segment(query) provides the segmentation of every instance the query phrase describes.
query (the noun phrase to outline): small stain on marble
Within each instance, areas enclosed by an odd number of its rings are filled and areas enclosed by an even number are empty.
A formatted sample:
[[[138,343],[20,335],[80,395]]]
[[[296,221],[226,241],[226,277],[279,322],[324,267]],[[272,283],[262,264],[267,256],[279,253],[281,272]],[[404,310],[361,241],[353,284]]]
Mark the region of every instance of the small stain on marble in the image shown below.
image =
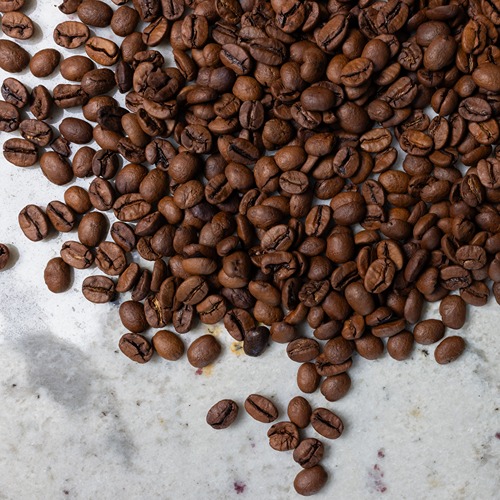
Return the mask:
[[[240,481],[235,481],[233,485],[234,489],[237,494],[243,494],[246,488],[246,484]]]
[[[500,440],[500,432],[498,432],[495,434],[495,438]]]
[[[238,356],[242,355],[244,351],[243,348],[243,342],[239,341],[234,341],[236,342],[231,343],[230,347],[230,351],[234,354]]]

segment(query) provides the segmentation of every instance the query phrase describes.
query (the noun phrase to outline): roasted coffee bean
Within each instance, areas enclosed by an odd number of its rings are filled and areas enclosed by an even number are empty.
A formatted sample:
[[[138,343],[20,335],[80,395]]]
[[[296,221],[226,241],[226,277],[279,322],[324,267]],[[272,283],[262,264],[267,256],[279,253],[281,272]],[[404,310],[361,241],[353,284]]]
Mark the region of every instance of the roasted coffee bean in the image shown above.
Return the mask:
[[[211,364],[217,359],[221,351],[221,347],[218,341],[211,335],[203,335],[192,342],[187,351],[187,357],[190,364],[197,368],[202,368]]]
[[[85,269],[91,266],[94,262],[94,256],[90,250],[87,247],[80,243],[75,241],[68,241],[63,244],[60,254],[63,260],[69,265],[77,269]]]
[[[413,332],[414,338],[417,343],[425,345],[432,344],[440,340],[444,336],[445,326],[442,321],[433,319],[429,319],[420,322],[416,324]]]
[[[21,82],[14,78],[6,78],[3,82],[1,89],[1,93],[6,102],[11,104],[21,109],[28,103],[29,99],[29,94],[27,89]]]
[[[85,298],[91,302],[96,303],[105,303],[113,300],[115,293],[115,284],[110,278],[103,276],[90,276],[85,278],[82,285],[82,292]]]
[[[70,207],[63,203],[58,201],[53,201],[48,204],[46,209],[46,213],[53,227],[58,231],[63,232],[67,232],[71,231],[74,227],[77,221],[76,216],[74,212]]]
[[[37,77],[46,77],[52,74],[55,70],[59,64],[60,60],[60,54],[58,50],[52,49],[42,49],[34,55],[31,59],[29,66],[32,74]]]
[[[244,338],[244,349],[245,353],[249,356],[260,356],[263,352],[266,349],[270,334],[269,329],[263,326],[253,328],[247,331]]]
[[[184,344],[178,335],[170,331],[160,330],[153,335],[152,342],[155,350],[161,357],[170,361],[175,361],[181,358],[184,353]]]
[[[73,172],[69,163],[63,156],[55,152],[45,152],[40,159],[40,163],[42,171],[49,181],[57,185],[64,185],[71,181],[73,177]]]
[[[260,422],[266,423],[270,423],[274,421],[278,418],[278,411],[273,403],[267,398],[263,396],[255,394],[251,394],[253,395],[249,395],[245,401],[244,407],[247,412],[251,417]]]
[[[96,247],[105,239],[107,228],[107,220],[105,216],[99,212],[91,212],[83,216],[78,226],[78,235],[80,242],[89,247]]]
[[[297,396],[291,399],[288,405],[287,412],[289,418],[291,422],[301,429],[306,428],[309,424],[312,411],[311,407],[308,401],[304,398],[300,396]]]
[[[44,281],[49,290],[54,293],[61,293],[69,289],[72,279],[71,268],[61,257],[55,257],[48,262],[44,271]]]
[[[462,337],[456,336],[452,336],[444,339],[436,348],[434,353],[435,359],[439,364],[447,364],[455,360],[460,357],[463,352],[465,348],[465,342]]]
[[[24,0],[1,0],[0,3],[0,12],[5,13],[6,13],[19,10],[23,8],[24,4]]]
[[[136,333],[143,333],[148,327],[144,311],[144,307],[142,303],[131,300],[130,301],[126,301],[121,304],[119,310],[120,319],[125,328],[131,332]]]
[[[32,91],[32,103],[30,107],[30,111],[32,112],[36,119],[41,120],[47,119],[50,115],[52,104],[52,97],[49,91],[43,85],[39,85],[34,87]],[[2,124],[1,101],[0,104],[0,129],[1,131]]]
[[[7,245],[0,243],[0,271],[4,269],[8,264],[10,257],[10,251]]]
[[[113,12],[110,6],[99,0],[84,0],[78,7],[77,14],[81,21],[87,25],[90,26],[102,28],[109,26],[113,15]]]
[[[113,41],[100,37],[92,37],[85,41],[85,51],[90,58],[97,63],[104,66],[112,66],[117,62],[120,55],[120,51],[117,45]]]
[[[50,228],[48,219],[44,211],[39,207],[35,205],[28,205],[22,209],[18,217],[18,221],[21,229],[27,238],[35,242],[44,239],[49,233]]]
[[[316,494],[323,488],[327,481],[328,477],[327,473],[321,465],[317,465],[303,470],[298,473],[294,480],[294,488],[297,493],[304,496],[308,496]]]
[[[148,340],[141,335],[133,333],[127,333],[120,338],[119,345],[121,352],[131,359],[131,360],[142,364],[148,362],[151,358],[154,352],[152,347]]]
[[[9,40],[0,40],[0,68],[9,73],[18,73],[24,70],[28,65],[30,61],[30,55],[18,44]]]
[[[206,417],[206,421],[213,429],[226,429],[236,420],[238,413],[238,406],[233,400],[225,399],[218,402],[209,409]]]
[[[115,243],[107,241],[105,241],[98,246],[95,259],[97,267],[103,272],[111,276],[120,275],[125,269],[127,265],[127,261],[125,253],[122,248]]]
[[[6,140],[3,146],[3,153],[6,160],[19,167],[28,167],[34,165],[38,160],[38,152],[36,146],[31,142],[27,140],[15,138]]]
[[[323,436],[330,439],[337,439],[342,433],[344,429],[343,422],[336,414],[325,408],[316,408],[311,415],[311,424],[316,431]]]
[[[75,21],[67,21],[57,25],[54,30],[53,37],[56,44],[62,47],[70,49],[78,48],[86,43],[90,35],[90,32],[87,26],[82,23]]]
[[[278,451],[287,451],[295,449],[298,446],[300,438],[298,429],[296,425],[290,422],[279,422],[271,426],[267,434],[269,439],[269,443],[272,448]]]
[[[16,106],[8,102],[0,101],[0,130],[6,132],[11,132],[19,128],[20,120],[20,116],[19,111]]]
[[[293,453],[293,460],[306,470],[314,467],[320,462],[323,457],[324,451],[324,446],[322,442],[314,438],[306,438],[301,441]]]
[[[38,146],[43,147],[47,146],[51,142],[53,137],[53,133],[51,127],[43,121],[37,120],[28,119],[22,121],[19,126],[21,134],[23,138],[29,141]]]

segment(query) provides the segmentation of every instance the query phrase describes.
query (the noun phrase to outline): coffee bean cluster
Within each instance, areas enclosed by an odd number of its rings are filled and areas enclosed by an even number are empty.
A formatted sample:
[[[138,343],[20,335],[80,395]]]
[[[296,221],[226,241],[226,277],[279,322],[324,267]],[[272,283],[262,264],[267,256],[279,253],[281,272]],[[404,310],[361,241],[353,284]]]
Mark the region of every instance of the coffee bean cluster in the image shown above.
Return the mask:
[[[19,226],[31,241],[44,240],[52,230],[67,232],[77,229],[78,239],[68,240],[44,271],[48,289],[60,293],[70,287],[72,270],[96,266],[103,274],[84,279],[82,294],[93,303],[106,303],[130,291],[130,299],[120,305],[120,317],[127,332],[118,342],[122,352],[137,363],[148,362],[155,352],[169,361],[182,358],[185,348],[180,336],[199,323],[210,325],[221,322],[249,356],[261,356],[270,341],[285,344],[288,357],[298,363],[297,386],[304,394],[320,390],[328,402],[337,401],[348,392],[354,353],[372,361],[387,351],[396,361],[410,357],[414,344],[438,344],[434,359],[442,364],[456,360],[466,347],[461,336],[444,337],[446,328],[459,329],[465,324],[467,305],[484,306],[491,292],[500,304],[500,50],[498,46],[500,11],[496,1],[484,0],[326,1],[300,0],[133,0],[113,0],[117,9],[100,0],[63,0],[61,11],[79,16],[54,27],[54,42],[65,50],[84,47],[86,54],[62,58],[58,50],[45,49],[31,56],[16,42],[0,39],[0,68],[13,73],[29,68],[35,76],[46,77],[58,69],[67,82],[49,89],[40,84],[30,91],[16,78],[7,78],[1,87],[0,130],[22,135],[5,141],[4,158],[18,168],[38,164],[49,182],[65,187],[75,178],[89,178],[88,188],[68,186],[63,201],[52,201],[44,208],[28,204],[19,215]],[[0,0],[3,33],[20,41],[33,35],[33,22],[20,12],[24,0]],[[322,446],[309,440],[301,441],[293,417],[270,429],[271,446],[314,455]],[[202,335],[187,348],[187,360],[198,369],[213,363],[221,353],[220,342],[211,335]],[[312,494],[324,484],[327,473],[317,464],[298,475],[294,486],[301,494]],[[222,427],[235,418],[235,403],[225,399],[209,413],[211,425]],[[46,121],[56,109],[81,109],[83,118],[64,118],[56,132]],[[427,302],[439,302],[440,319],[421,320]],[[274,415],[253,396],[245,407],[252,414]],[[168,65],[159,45],[169,41],[175,65]],[[317,425],[330,426],[326,409],[317,412]],[[153,263],[152,271],[131,260],[131,253]],[[105,37],[107,26],[122,40],[120,45]],[[304,337],[300,326],[307,322],[314,336]],[[158,330],[150,341],[143,333],[150,328]],[[123,93],[124,107],[110,94]]]

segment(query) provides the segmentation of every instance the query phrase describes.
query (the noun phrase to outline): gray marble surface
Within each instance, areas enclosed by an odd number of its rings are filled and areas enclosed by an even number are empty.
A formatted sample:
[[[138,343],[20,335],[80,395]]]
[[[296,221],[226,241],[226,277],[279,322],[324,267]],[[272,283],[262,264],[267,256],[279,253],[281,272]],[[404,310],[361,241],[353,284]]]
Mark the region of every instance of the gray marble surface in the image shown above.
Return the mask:
[[[267,445],[267,426],[252,420],[242,410],[236,424],[225,431],[214,431],[205,424],[206,410],[219,399],[231,398],[242,404],[248,394],[257,392],[273,398],[285,419],[288,399],[298,394],[295,382],[296,365],[288,359],[283,346],[273,345],[260,359],[245,358],[222,327],[202,328],[183,336],[186,345],[202,331],[216,335],[224,346],[220,362],[199,372],[183,360],[173,363],[156,358],[144,367],[132,363],[117,350],[117,342],[123,331],[118,318],[118,303],[97,306],[86,301],[80,291],[84,276],[99,273],[95,268],[75,274],[71,291],[56,297],[43,284],[43,265],[57,254],[63,241],[76,238],[75,233],[51,237],[46,242],[32,243],[24,237],[17,223],[17,214],[28,202],[44,206],[51,200],[62,199],[65,188],[50,185],[38,167],[19,169],[0,159],[0,241],[10,244],[14,263],[0,275],[0,500],[62,499],[289,499],[298,498],[291,484],[299,468],[288,453],[277,453]],[[500,402],[498,373],[500,309],[492,300],[485,308],[469,310],[469,320],[462,332],[468,344],[466,354],[452,365],[438,367],[433,358],[434,346],[416,348],[411,359],[400,364],[387,356],[372,363],[357,357],[350,373],[354,384],[348,396],[334,404],[327,404],[319,393],[308,398],[314,406],[329,406],[341,416],[347,429],[340,439],[328,443],[324,463],[331,480],[318,499],[490,499],[499,498]],[[54,46],[51,36],[53,25],[65,19],[52,2],[30,0],[26,11],[38,24],[38,33],[27,45],[32,54],[42,47]],[[49,88],[62,81],[59,76],[41,80]],[[20,76],[32,86],[38,82],[26,72]],[[437,317],[436,306],[430,306],[426,317]],[[88,186],[89,180],[77,180],[77,185]],[[0,146],[7,137],[1,132]],[[62,118],[57,114],[51,124]]]

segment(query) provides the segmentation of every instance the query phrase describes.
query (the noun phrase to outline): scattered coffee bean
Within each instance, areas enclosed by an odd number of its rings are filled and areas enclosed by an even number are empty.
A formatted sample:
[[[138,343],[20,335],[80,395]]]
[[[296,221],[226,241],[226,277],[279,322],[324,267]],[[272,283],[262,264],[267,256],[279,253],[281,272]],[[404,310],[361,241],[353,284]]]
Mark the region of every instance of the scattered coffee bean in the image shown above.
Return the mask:
[[[44,281],[50,291],[54,293],[61,293],[67,290],[71,284],[71,268],[61,257],[55,257],[48,262],[44,271]]]
[[[252,417],[260,422],[266,423],[270,423],[274,421],[278,418],[278,411],[273,403],[269,399],[257,394],[253,394],[248,396],[246,400],[244,405],[247,412]]]
[[[9,261],[10,257],[10,253],[9,249],[6,244],[0,243],[0,270],[3,270],[7,265]]]
[[[465,348],[465,343],[462,337],[456,336],[451,336],[446,338],[437,346],[434,354],[436,361],[440,364],[446,364],[456,360],[463,352]]]
[[[225,399],[218,402],[209,409],[206,419],[207,423],[214,429],[226,429],[236,420],[238,413],[238,406],[233,400]]]

